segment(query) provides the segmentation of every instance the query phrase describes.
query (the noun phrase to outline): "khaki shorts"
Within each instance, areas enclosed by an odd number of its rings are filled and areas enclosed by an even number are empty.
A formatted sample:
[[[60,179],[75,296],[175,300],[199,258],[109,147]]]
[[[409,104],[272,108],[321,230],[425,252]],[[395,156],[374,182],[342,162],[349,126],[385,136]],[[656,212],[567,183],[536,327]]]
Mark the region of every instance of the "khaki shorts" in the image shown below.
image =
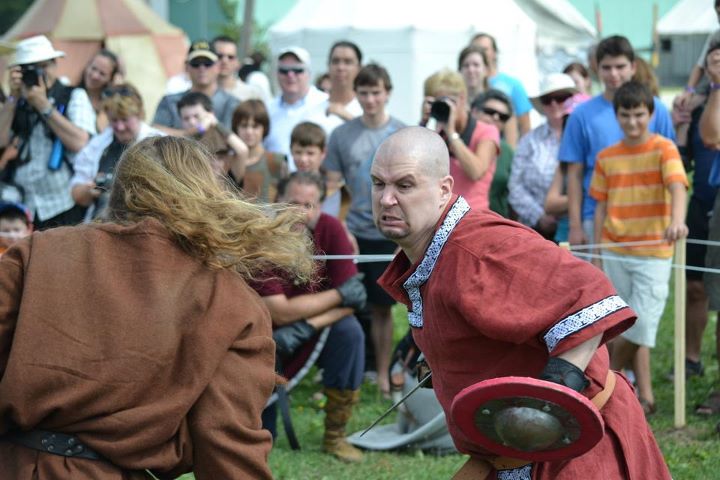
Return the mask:
[[[604,271],[613,284],[618,294],[637,314],[637,321],[632,327],[621,334],[623,338],[635,344],[651,348],[655,346],[657,331],[665,306],[669,291],[669,283],[672,267],[672,258],[666,259],[642,256],[624,255],[604,250],[602,254]]]

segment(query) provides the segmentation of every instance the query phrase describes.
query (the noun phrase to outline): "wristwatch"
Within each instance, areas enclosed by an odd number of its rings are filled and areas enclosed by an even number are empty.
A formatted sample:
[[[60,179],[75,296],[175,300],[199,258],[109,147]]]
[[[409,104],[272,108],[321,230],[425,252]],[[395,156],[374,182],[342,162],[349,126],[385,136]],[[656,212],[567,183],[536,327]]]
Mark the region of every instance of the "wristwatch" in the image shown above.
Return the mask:
[[[39,112],[45,119],[49,118],[53,111],[54,110],[54,106],[51,104],[46,108],[44,109]]]
[[[454,132],[450,135],[450,141],[453,141],[461,139],[460,133]]]

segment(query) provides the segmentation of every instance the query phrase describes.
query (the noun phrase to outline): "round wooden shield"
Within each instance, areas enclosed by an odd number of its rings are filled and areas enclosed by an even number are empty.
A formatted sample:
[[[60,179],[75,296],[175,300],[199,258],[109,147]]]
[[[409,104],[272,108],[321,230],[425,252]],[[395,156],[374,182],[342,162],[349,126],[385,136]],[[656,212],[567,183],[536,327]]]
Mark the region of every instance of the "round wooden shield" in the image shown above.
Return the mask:
[[[502,377],[479,382],[466,388],[455,396],[451,409],[452,419],[467,438],[494,454],[531,461],[554,461],[572,458],[583,454],[595,446],[604,436],[604,422],[598,410],[589,399],[571,389],[555,383],[528,377]]]

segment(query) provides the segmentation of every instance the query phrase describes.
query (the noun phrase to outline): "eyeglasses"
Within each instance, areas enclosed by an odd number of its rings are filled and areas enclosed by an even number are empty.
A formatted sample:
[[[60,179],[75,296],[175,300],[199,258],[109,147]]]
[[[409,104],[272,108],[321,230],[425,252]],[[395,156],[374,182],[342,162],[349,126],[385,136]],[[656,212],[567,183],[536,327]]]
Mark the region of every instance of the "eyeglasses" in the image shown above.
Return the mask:
[[[570,98],[573,94],[565,93],[567,94],[547,95],[539,98],[542,105],[547,106],[551,105],[552,102],[555,102],[559,104],[562,104]]]
[[[198,68],[202,67],[209,68],[213,66],[215,62],[211,60],[207,59],[194,59],[189,62],[189,66],[193,68]]]
[[[482,107],[482,112],[499,120],[504,123],[510,119],[512,115],[498,111],[492,108],[488,107]]]
[[[300,66],[296,67],[289,67],[281,66],[279,67],[278,68],[278,73],[282,75],[288,75],[291,73],[296,74],[294,75],[299,75],[305,72],[306,70],[305,68]]]
[[[225,54],[217,54],[217,57],[220,59],[226,58],[229,60],[233,60],[238,57],[235,56],[237,55]]]
[[[131,97],[136,95],[136,92],[129,88],[124,86],[118,87],[109,87],[103,90],[101,94],[101,98],[109,98],[118,95],[124,97]]]

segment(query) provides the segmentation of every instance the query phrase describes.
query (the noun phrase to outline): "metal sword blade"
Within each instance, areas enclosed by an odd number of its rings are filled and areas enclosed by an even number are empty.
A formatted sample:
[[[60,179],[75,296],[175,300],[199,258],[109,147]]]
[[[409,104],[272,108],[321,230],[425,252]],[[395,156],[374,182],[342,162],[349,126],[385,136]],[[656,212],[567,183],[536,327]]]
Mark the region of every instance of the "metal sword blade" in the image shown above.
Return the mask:
[[[360,438],[385,418],[399,406],[403,403],[420,388],[431,378],[432,372],[428,372],[428,374],[414,387],[410,391],[394,404],[379,417],[368,427],[360,434]]]

